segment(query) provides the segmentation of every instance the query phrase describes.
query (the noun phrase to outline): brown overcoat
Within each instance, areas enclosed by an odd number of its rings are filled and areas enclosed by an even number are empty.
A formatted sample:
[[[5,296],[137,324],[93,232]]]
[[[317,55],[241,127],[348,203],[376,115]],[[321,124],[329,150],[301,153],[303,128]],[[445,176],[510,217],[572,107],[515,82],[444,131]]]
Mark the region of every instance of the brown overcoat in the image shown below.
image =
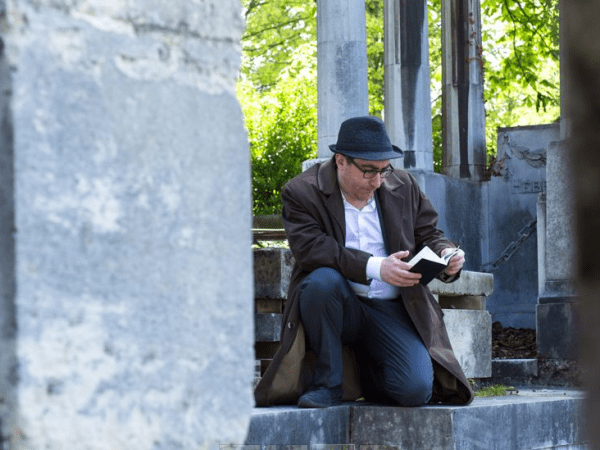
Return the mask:
[[[261,406],[295,402],[308,386],[315,357],[311,351],[306,351],[304,329],[299,319],[298,288],[300,281],[314,269],[325,266],[337,269],[346,279],[367,285],[366,266],[370,253],[345,247],[345,220],[343,202],[338,183],[335,163],[332,159],[322,164],[318,164],[294,178],[283,189],[283,219],[290,246],[295,260],[282,322],[281,345],[255,391],[256,405]],[[386,248],[389,254],[409,249],[408,261],[425,244],[439,255],[442,249],[453,245],[437,227],[437,214],[429,201],[424,195],[412,175],[402,170],[396,170],[387,178],[376,192]],[[401,288],[401,298],[433,360],[434,370],[434,388],[432,402],[467,404],[472,401],[473,392],[453,353],[442,317],[442,311],[427,286],[419,285]],[[344,346],[344,400],[353,400],[361,396],[353,354],[350,348]]]

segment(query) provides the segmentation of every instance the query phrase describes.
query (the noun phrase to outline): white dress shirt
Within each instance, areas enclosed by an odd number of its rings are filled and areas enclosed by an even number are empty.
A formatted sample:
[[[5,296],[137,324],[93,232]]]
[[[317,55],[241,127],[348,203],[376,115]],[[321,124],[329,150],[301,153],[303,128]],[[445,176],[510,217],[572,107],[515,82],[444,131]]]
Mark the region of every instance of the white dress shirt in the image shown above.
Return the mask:
[[[368,204],[360,210],[349,203],[342,191],[344,203],[346,228],[346,247],[361,250],[372,254],[368,261],[366,271],[367,278],[372,279],[370,286],[349,281],[350,285],[357,295],[374,299],[393,299],[399,295],[399,288],[381,280],[380,271],[382,261],[388,256],[384,245],[381,227],[374,197],[372,197]]]

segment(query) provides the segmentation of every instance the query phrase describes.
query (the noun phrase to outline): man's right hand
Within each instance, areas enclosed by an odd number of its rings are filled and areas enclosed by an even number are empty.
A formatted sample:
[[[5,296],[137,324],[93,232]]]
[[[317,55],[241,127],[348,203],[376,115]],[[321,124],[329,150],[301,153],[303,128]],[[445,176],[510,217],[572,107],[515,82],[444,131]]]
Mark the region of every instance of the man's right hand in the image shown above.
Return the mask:
[[[407,250],[397,252],[384,259],[381,265],[380,272],[381,279],[389,284],[402,287],[413,286],[417,284],[421,278],[421,274],[409,272],[409,270],[412,266],[401,260],[409,255]]]

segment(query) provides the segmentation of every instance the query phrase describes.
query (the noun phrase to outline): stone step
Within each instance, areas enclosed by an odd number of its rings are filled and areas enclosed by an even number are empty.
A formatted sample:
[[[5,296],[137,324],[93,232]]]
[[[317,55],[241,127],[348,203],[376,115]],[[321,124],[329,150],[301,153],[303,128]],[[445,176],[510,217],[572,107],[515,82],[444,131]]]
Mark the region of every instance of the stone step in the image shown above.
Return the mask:
[[[260,445],[263,449],[268,445],[292,445],[298,450],[330,449],[363,450],[372,450],[374,445],[383,445],[385,449],[420,450],[426,449],[447,450],[482,450],[541,449],[588,450],[583,431],[583,410],[584,396],[579,390],[521,389],[516,394],[500,397],[477,397],[470,406],[427,406],[419,408],[406,408],[375,405],[359,402],[349,403],[325,409],[300,409],[294,406],[281,406],[265,408],[254,408],[245,445]],[[340,447],[351,445],[355,447]]]

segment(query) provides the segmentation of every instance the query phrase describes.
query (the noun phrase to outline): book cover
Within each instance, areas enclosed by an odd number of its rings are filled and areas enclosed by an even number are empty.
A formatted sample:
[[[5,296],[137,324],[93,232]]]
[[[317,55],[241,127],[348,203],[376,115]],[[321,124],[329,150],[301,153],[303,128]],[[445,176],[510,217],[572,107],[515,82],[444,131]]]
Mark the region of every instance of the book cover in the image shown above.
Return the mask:
[[[415,256],[407,263],[413,266],[409,271],[415,273],[420,273],[422,277],[419,282],[424,285],[428,284],[432,280],[448,266],[450,259],[460,250],[457,248],[443,257],[440,257],[432,251],[429,247],[426,246]]]

